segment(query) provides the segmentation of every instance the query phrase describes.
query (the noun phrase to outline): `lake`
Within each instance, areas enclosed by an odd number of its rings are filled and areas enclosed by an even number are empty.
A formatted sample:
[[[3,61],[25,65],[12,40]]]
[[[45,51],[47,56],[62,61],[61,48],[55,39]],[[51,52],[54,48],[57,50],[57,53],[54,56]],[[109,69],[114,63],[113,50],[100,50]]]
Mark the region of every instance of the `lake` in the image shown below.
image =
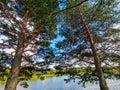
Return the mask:
[[[86,88],[84,88],[80,85],[77,84],[77,82],[73,83],[75,82],[70,82],[66,84],[64,80],[64,79],[68,77],[66,76],[58,76],[60,77],[55,77],[47,78],[44,80],[40,80],[28,81],[29,87],[27,88],[22,88],[24,87],[20,86],[20,82],[18,86],[17,85],[17,90],[99,90],[99,86],[98,84],[94,84],[88,83],[86,84]],[[109,85],[110,90],[120,90],[120,80],[107,79],[108,87]],[[4,84],[0,84],[0,90],[4,90]]]

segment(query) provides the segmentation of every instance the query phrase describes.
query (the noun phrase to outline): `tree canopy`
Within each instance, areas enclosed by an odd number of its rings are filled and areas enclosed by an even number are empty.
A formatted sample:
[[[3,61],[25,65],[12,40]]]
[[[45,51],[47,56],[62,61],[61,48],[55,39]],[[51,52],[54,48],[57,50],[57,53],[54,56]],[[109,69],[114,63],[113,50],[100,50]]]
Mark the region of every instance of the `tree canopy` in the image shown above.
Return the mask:
[[[6,85],[5,90],[10,90],[8,89],[15,90],[16,88],[16,86],[18,82],[18,78],[20,70],[23,66],[33,65],[36,58],[35,57],[40,55],[43,53],[48,53],[48,52],[43,52],[47,49],[45,48],[48,47],[47,50],[49,49],[49,40],[53,38],[54,36],[54,32],[56,28],[56,17],[50,14],[53,12],[53,11],[58,9],[57,2],[56,0],[48,1],[50,0],[45,1],[41,0],[32,1],[34,0],[19,0],[13,1],[5,0],[1,0],[0,5],[0,27],[0,34],[6,38],[2,39],[0,45],[3,48],[0,48],[1,50],[1,55],[8,53],[13,57],[11,65],[11,71]],[[49,52],[49,54],[51,54],[51,52]],[[1,62],[2,64],[3,66],[3,62]],[[52,55],[48,56],[51,57],[51,56]],[[7,49],[6,51],[4,50]],[[8,51],[9,49],[9,53]]]
[[[112,60],[113,56],[117,57],[117,61],[119,61],[118,58],[119,60],[118,50],[117,52],[115,51],[119,49],[119,44],[114,43],[114,42],[119,40],[115,40],[116,32],[114,37],[113,32],[116,31],[120,31],[118,30],[114,30],[110,28],[113,24],[118,22],[119,13],[118,9],[116,9],[118,2],[114,0],[104,0],[106,1],[100,0],[45,0],[0,0],[0,55],[0,66],[5,67],[9,64],[11,69],[5,88],[5,90],[16,90],[17,82],[18,84],[18,78],[20,71],[20,69],[24,67],[24,66],[35,65],[35,62],[37,58],[52,59],[57,59],[56,58],[63,59],[61,58],[66,59],[72,60],[70,59],[76,58],[85,62],[87,62],[91,64],[90,62],[95,65],[96,61],[97,54],[99,54],[100,60],[98,67],[99,65],[100,67],[101,62],[105,62],[109,60]],[[56,37],[55,32],[57,26],[59,26],[59,33],[56,33],[64,37],[64,40],[56,45],[62,52],[58,52],[59,55],[53,55],[57,52],[53,52],[49,46],[50,44],[50,40]],[[87,30],[85,26],[87,26],[88,30],[93,37],[91,38],[96,42],[92,44],[91,40],[88,34]],[[111,48],[113,51],[113,47],[111,47],[111,45],[115,45],[116,49],[115,48],[113,52],[111,52]],[[113,36],[114,40],[112,38]],[[101,71],[101,66],[100,69]]]
[[[119,14],[119,10],[114,9],[117,7],[118,2],[114,1],[105,1],[103,2],[100,0],[97,1],[93,0],[93,2],[91,1],[86,2],[80,6],[80,8],[83,14],[84,18],[92,33],[96,44],[99,52],[100,49],[101,51],[102,46],[107,42],[106,35],[111,33],[109,33],[113,24],[118,22],[119,20],[118,18]],[[88,35],[87,37],[86,32],[83,25],[82,26],[81,20],[79,15],[79,11],[78,8],[74,8],[70,10],[62,12],[64,13],[63,17],[64,21],[61,21],[60,28],[61,28],[59,32],[60,35],[65,37],[65,39],[61,42],[58,43],[57,46],[62,49],[67,53],[69,53],[69,55],[74,57],[78,56],[79,59],[80,57],[80,56],[84,51],[86,48],[91,54],[91,49],[90,51],[91,46],[90,45]],[[74,2],[70,1],[72,2],[67,2],[69,7],[70,4],[69,3],[78,3],[79,1]],[[107,44],[106,47],[107,49]],[[99,45],[103,45],[101,46]],[[75,55],[76,54],[78,55]]]

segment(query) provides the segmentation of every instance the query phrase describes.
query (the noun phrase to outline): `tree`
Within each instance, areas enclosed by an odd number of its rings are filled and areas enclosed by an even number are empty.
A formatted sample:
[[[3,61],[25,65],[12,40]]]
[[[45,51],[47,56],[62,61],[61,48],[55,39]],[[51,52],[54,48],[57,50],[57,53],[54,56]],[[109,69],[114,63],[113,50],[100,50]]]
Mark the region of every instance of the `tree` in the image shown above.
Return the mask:
[[[96,71],[97,71],[97,75],[99,79],[99,83],[100,87],[101,90],[108,90],[108,87],[106,82],[104,76],[102,69],[101,64],[99,57],[97,53],[97,51],[93,37],[91,32],[90,31],[90,30],[85,22],[82,14],[80,10],[79,12],[80,12],[81,23],[82,21],[83,26],[84,26],[87,33],[88,37],[89,38],[92,51],[94,59]]]
[[[108,31],[104,34],[105,40],[105,42],[101,43],[101,47],[103,47],[99,50],[101,50],[102,57],[100,57],[103,61],[104,62],[110,66],[113,66],[108,64],[110,63],[108,63],[103,60],[107,60],[108,62],[112,62],[116,64],[120,62],[119,59],[120,56],[119,55],[120,48],[119,45],[120,36],[119,38],[120,30],[119,28],[114,29],[116,28],[110,28],[109,31]]]
[[[116,21],[116,19],[114,19],[118,16],[112,16],[115,15],[117,13],[114,9],[114,5],[116,5],[116,2],[112,1],[101,1],[101,0],[97,2],[93,2],[91,5],[90,1],[87,3],[81,6],[81,10],[82,11],[75,9],[75,8],[68,12],[66,10],[67,15],[65,17],[66,24],[65,22],[61,27],[63,27],[61,31],[61,34],[65,37],[64,41],[58,44],[59,47],[62,47],[63,50],[65,47],[66,52],[74,58],[78,58],[80,60],[85,58],[82,57],[89,57],[85,55],[88,55],[94,58],[94,62],[97,73],[97,75],[99,79],[100,85],[100,89],[103,90],[108,90],[108,87],[104,78],[104,76],[101,65],[102,60],[99,59],[98,50],[97,51],[98,46],[96,47],[96,45],[101,45],[100,44],[100,43],[105,42],[103,37],[105,33],[106,32],[108,31],[108,27]],[[86,49],[89,49],[88,54],[86,53],[82,54],[84,53],[82,51]],[[83,12],[83,16],[81,12],[81,11]],[[104,9],[104,10],[102,9],[103,7]],[[84,19],[83,17],[84,15]],[[67,46],[67,50],[66,48]],[[81,60],[83,61],[85,60]]]
[[[50,1],[36,0],[37,1],[31,0],[18,0],[14,1],[2,0],[0,2],[0,34],[7,38],[2,40],[2,43],[0,43],[1,48],[0,48],[3,53],[4,50],[4,54],[8,53],[12,56],[13,56],[11,65],[11,69],[5,88],[5,90],[16,90],[16,87],[18,82],[18,78],[20,71],[20,70],[23,66],[23,64],[25,64],[24,66],[33,65],[35,58],[36,57],[42,54],[44,50],[44,47],[48,47],[49,45],[49,40],[54,37],[54,32],[56,24],[56,17],[50,14],[55,10],[57,10],[57,1],[55,0]],[[11,49],[11,53],[7,51]],[[5,49],[7,49],[6,53],[5,50]]]

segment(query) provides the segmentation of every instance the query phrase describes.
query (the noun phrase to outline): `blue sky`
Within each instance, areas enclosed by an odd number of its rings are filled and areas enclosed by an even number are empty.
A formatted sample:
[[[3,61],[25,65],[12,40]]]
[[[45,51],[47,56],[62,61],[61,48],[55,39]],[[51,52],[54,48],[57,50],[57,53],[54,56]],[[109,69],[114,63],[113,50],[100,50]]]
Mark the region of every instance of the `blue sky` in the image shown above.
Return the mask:
[[[56,28],[57,28],[56,33],[54,33],[58,36],[53,40],[52,39],[51,43],[50,47],[52,48],[56,48],[55,45],[56,43],[61,41],[65,39],[63,36],[59,35],[60,27],[62,27],[58,24]]]

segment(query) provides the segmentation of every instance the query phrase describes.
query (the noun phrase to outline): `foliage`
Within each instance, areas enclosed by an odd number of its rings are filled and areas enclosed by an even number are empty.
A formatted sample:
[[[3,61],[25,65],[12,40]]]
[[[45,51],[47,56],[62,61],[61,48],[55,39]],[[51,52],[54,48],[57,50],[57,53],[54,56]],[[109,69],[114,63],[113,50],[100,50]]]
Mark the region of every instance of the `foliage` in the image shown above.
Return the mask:
[[[56,46],[60,49],[64,50],[64,54],[65,53],[70,57],[74,58],[83,59],[83,55],[85,58],[85,60],[91,60],[93,59],[91,48],[88,36],[87,35],[84,27],[81,22],[81,20],[79,14],[79,7],[81,11],[82,11],[85,21],[89,27],[93,35],[95,43],[97,47],[97,50],[100,55],[100,59],[104,61],[108,60],[110,55],[111,55],[110,61],[111,60],[113,56],[112,55],[114,54],[115,57],[120,56],[115,54],[114,52],[120,53],[117,50],[120,50],[119,48],[119,44],[117,43],[116,46],[112,43],[110,39],[115,38],[116,34],[113,38],[113,32],[120,31],[118,30],[112,30],[111,32],[111,27],[120,20],[118,19],[117,19],[119,15],[119,11],[120,10],[116,9],[119,2],[113,0],[109,1],[110,0],[104,1],[103,2],[100,0],[97,1],[93,0],[88,0],[90,1],[86,2],[80,6],[67,11],[67,10],[63,12],[63,19],[61,22],[60,27],[61,29],[59,34],[65,37],[65,39],[57,44]],[[79,2],[79,0],[75,2],[70,0],[70,2],[68,1],[66,5],[66,7],[70,7],[72,3],[74,6],[74,4]],[[110,52],[106,54],[102,52],[106,52],[108,51]],[[113,51],[111,54],[110,50],[114,50]],[[120,41],[118,40],[116,40],[116,42]],[[116,47],[117,49],[112,49]],[[109,54],[108,56],[106,55]],[[67,58],[70,59],[72,58]],[[83,54],[84,52],[84,56]],[[112,46],[113,44],[113,47]]]
[[[0,33],[1,37],[5,37],[7,39],[2,39],[2,43],[0,43],[1,49],[0,47],[1,54],[4,53],[7,57],[7,53],[10,55],[11,55],[12,59],[14,58],[18,45],[20,39],[24,39],[20,42],[23,43],[22,48],[24,49],[23,52],[23,56],[22,61],[28,61],[30,62],[39,57],[43,53],[48,54],[46,55],[50,57],[43,56],[40,58],[52,58],[53,54],[49,47],[50,43],[49,40],[53,38],[56,27],[56,19],[55,15],[51,14],[54,10],[57,10],[57,2],[56,0],[48,1],[39,0],[35,1],[31,0],[26,1],[17,0],[17,2],[13,1],[4,1],[4,0],[0,2],[1,6],[0,13],[1,20],[0,18]],[[9,54],[7,51],[7,50],[10,50]],[[46,52],[49,51],[49,53]],[[28,54],[31,53],[33,54]],[[6,60],[7,62],[7,59]]]
[[[93,61],[94,59],[94,64],[96,69],[97,75],[99,81],[100,89],[108,90],[108,87],[104,77],[103,72],[101,66],[101,62],[103,63],[103,61],[111,60],[109,57],[105,59],[101,58],[102,56],[103,53],[101,52],[101,48],[104,52],[105,48],[101,47],[101,44],[105,43],[109,44],[108,43],[103,36],[108,30],[108,27],[113,24],[117,21],[116,18],[117,17],[116,12],[114,5],[116,5],[116,1],[103,1],[105,2],[100,5],[101,2],[95,2],[91,3],[89,2],[85,4],[84,3],[81,7],[75,8],[68,13],[65,17],[65,23],[61,26],[64,27],[62,31],[61,32],[61,36],[62,34],[65,38],[63,42],[57,45],[60,46],[61,46],[62,50],[63,48],[66,54],[66,52],[70,55],[72,55],[72,58],[77,58],[82,61],[89,61],[87,60]],[[83,79],[79,81],[82,82],[83,82],[83,86],[84,85],[84,81],[91,81],[91,74],[88,73],[86,76],[86,74],[82,76],[81,75],[77,77],[71,76],[73,80],[77,78],[79,78],[79,79],[83,77]],[[107,52],[108,55],[113,53],[115,54],[119,54],[114,52],[110,51],[112,52]],[[110,48],[106,45],[108,48],[112,50],[111,48]],[[89,58],[89,57],[93,57],[94,58]],[[109,49],[105,50],[108,51],[108,50]],[[83,55],[84,52],[84,57]],[[109,62],[112,63],[114,62]],[[104,11],[103,9],[104,7]],[[97,45],[97,49],[96,47]],[[67,46],[67,50],[66,48]],[[87,49],[87,53],[86,51]],[[99,58],[100,55],[100,59]],[[99,60],[101,59],[101,61]],[[71,81],[71,78],[70,79]],[[68,80],[69,82],[69,79]]]
[[[27,66],[34,66],[36,59],[40,59],[40,55],[44,53],[48,55],[41,58],[52,58],[53,55],[50,55],[54,53],[48,52],[47,54],[46,47],[49,47],[49,43],[52,38],[54,38],[54,32],[56,28],[56,15],[52,15],[51,13],[58,8],[57,5],[57,1],[55,0],[50,1],[48,0],[47,1],[39,0],[34,1],[32,0],[19,0],[11,1],[7,0],[3,1],[3,0],[0,3],[0,36],[4,37],[6,38],[1,39],[0,46],[1,46],[0,51],[3,53],[8,53],[14,58],[12,58],[11,70],[10,74],[9,75],[8,80],[5,87],[5,90],[9,90],[10,87],[13,90],[17,89],[16,88],[18,78],[19,74],[21,68],[23,68]],[[27,78],[31,78],[32,75],[31,75],[29,71],[25,71],[27,72],[24,72],[25,78],[28,74],[28,76],[31,76]],[[7,66],[3,64],[9,64],[5,62],[1,63],[5,68]],[[6,60],[8,59],[7,57]],[[9,53],[8,51],[9,49]]]
[[[19,85],[22,86],[25,88],[26,88],[30,85],[27,84],[27,82],[23,82]]]
[[[81,20],[79,16],[78,8],[74,8],[70,10],[61,12],[60,15],[57,16],[53,13],[58,10],[58,4],[57,0],[51,0],[53,1],[48,0],[44,1],[45,0],[35,0],[37,1],[29,0],[15,0],[17,1],[0,0],[0,35],[5,37],[7,39],[2,39],[2,43],[0,43],[1,48],[0,49],[2,52],[0,56],[1,61],[0,64],[4,65],[5,68],[7,66],[3,64],[9,64],[13,63],[12,65],[11,67],[17,66],[17,65],[13,64],[18,62],[16,61],[21,61],[18,65],[20,68],[23,68],[30,65],[34,66],[35,63],[34,63],[36,59],[41,59],[38,57],[41,57],[45,59],[52,59],[54,56],[54,54],[49,46],[50,44],[50,39],[54,38],[54,33],[56,28],[56,24],[61,20],[63,24],[59,24],[61,29],[59,34],[60,34],[66,38],[56,46],[60,48],[67,54],[64,59],[70,59],[74,58],[85,59],[82,51],[86,49],[90,49],[86,51],[91,53],[91,47],[90,45],[88,36],[86,34],[84,26],[81,24]],[[114,9],[117,4],[114,0],[109,1],[109,0],[104,1],[98,0],[99,1],[93,0],[91,0],[81,5],[81,11],[82,11],[86,21],[94,37],[94,39],[99,49],[99,45],[101,44],[105,46],[108,39],[106,39],[106,33],[108,33],[108,29],[112,24],[117,22],[116,18],[118,18],[118,13],[116,9]],[[55,72],[50,71],[46,71],[43,73],[49,74],[53,73],[61,75],[64,74],[69,73],[71,76],[74,72],[74,76],[77,73],[80,77],[84,79],[82,82],[90,80],[91,81],[92,81],[91,76],[93,69],[87,70],[82,74],[84,75],[79,75],[81,71],[72,69],[72,70],[67,69],[69,70],[63,70]],[[28,67],[27,69],[23,70],[25,72],[20,72],[21,76],[23,75],[25,76],[18,79],[22,80],[26,79],[29,80],[33,75],[34,70],[29,71]],[[60,3],[64,3],[65,7],[68,7],[78,3],[83,0],[68,0]],[[112,58],[113,57],[109,58],[105,56],[110,56],[114,54],[104,52],[101,50],[97,52],[100,52],[101,56],[101,60],[108,60]],[[12,50],[8,54],[12,56],[11,60],[7,57],[7,52],[5,52],[5,48],[6,49]],[[41,74],[44,72],[41,72],[34,75],[38,78],[43,78],[45,77]],[[90,58],[88,56],[84,56],[89,58],[87,58],[87,60],[93,60],[93,58]],[[114,56],[119,58],[119,54],[118,56],[115,52]],[[89,54],[90,57],[92,57],[93,56]],[[9,59],[10,61],[6,61]],[[21,64],[24,66],[20,66]],[[18,73],[19,75],[19,71],[18,69]],[[110,72],[105,71],[108,73]],[[5,58],[2,57],[5,56]],[[15,70],[10,70],[13,71]]]
[[[0,68],[0,83],[3,82],[5,82],[7,80],[7,76],[9,72],[9,70],[5,68],[1,67]]]
[[[57,70],[37,70],[32,67],[25,67],[23,70],[22,68],[19,76],[19,81],[35,80],[49,78],[47,77],[58,76],[66,75],[70,77],[79,77],[79,79],[83,79],[82,82],[83,84],[83,80],[85,82],[91,82],[93,81],[94,83],[94,79],[97,80],[97,79],[93,77],[96,77],[97,73],[96,75],[95,68],[93,67],[89,67],[73,68],[68,68],[59,70],[55,69]],[[118,67],[109,67],[105,68],[104,66],[103,70],[105,74],[105,77],[111,79],[115,79],[113,78],[120,79],[119,72],[120,72],[120,68]],[[9,74],[9,70],[1,67],[0,70],[0,71],[4,73],[0,73],[1,74],[0,79],[1,77],[0,82],[3,82],[3,79],[5,82],[8,74]],[[72,80],[74,79],[70,78],[71,79],[65,82],[68,82]]]
[[[78,69],[74,69],[74,71],[70,71],[74,73],[72,73],[67,77],[69,78],[64,79],[66,83],[68,83],[72,81],[77,82],[77,83],[83,85],[81,86],[86,87],[86,84],[87,82],[94,83],[98,84],[98,80],[97,75],[95,71],[95,68],[91,67],[87,67],[86,69],[85,67],[83,73],[77,73],[76,70]],[[120,73],[120,68],[118,67],[106,67],[108,68],[103,68],[104,70],[103,69],[104,73],[104,77],[107,79],[120,79],[120,75],[119,71]]]

